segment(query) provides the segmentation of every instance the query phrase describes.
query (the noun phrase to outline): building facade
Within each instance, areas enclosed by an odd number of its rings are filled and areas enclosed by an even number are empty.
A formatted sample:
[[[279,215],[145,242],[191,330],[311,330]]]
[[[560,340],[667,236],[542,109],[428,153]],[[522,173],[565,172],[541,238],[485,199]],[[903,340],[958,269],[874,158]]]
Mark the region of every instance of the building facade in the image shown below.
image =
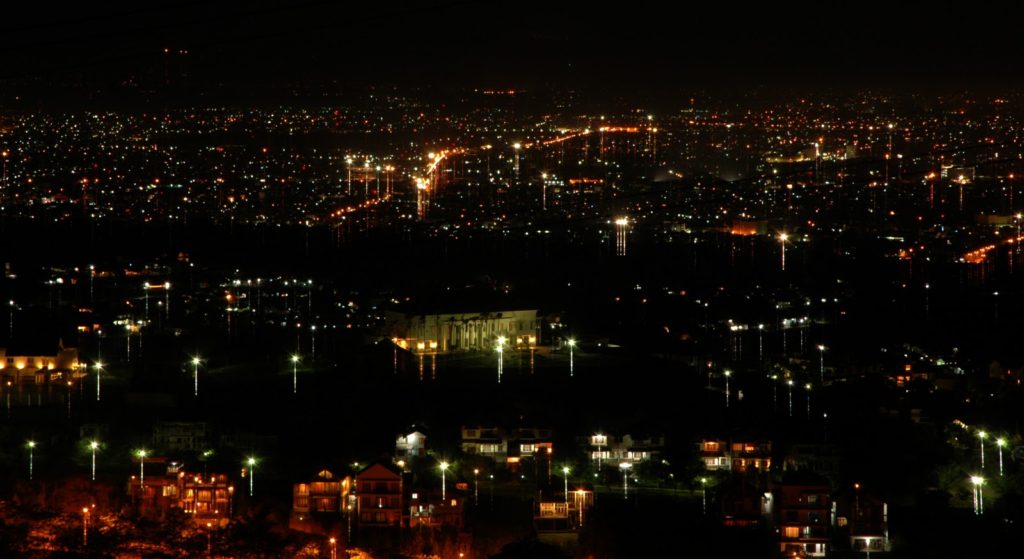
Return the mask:
[[[513,348],[518,341],[536,341],[539,331],[538,310],[507,310],[492,312],[455,313],[439,314],[411,314],[389,311],[385,315],[385,333],[401,348],[415,352],[443,353],[457,351],[494,351],[499,337],[504,337]]]

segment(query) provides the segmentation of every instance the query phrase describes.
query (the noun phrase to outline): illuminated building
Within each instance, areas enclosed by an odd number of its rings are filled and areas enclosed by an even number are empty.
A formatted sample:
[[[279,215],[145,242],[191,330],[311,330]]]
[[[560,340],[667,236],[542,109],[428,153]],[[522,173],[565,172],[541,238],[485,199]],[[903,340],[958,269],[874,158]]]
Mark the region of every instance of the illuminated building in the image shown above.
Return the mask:
[[[730,471],[734,472],[761,471],[769,471],[771,467],[771,455],[772,449],[771,442],[735,440],[731,442],[715,439],[704,439],[698,445],[701,458],[707,470],[712,471]]]
[[[783,556],[824,557],[828,554],[830,543],[829,530],[831,506],[829,482],[818,476],[807,472],[786,472],[781,482],[773,490],[776,517],[775,519],[778,536],[778,549]]]
[[[522,461],[540,458],[549,462],[553,453],[552,430],[540,428],[521,428],[506,430],[496,427],[477,427],[462,427],[461,448],[464,453],[479,456],[493,460],[496,465],[504,465],[513,471],[518,471]]]
[[[56,354],[47,354],[39,351],[31,352],[22,352],[20,348],[0,348],[0,364],[4,365],[0,371],[0,378],[5,382],[11,382],[15,384],[26,383],[43,384],[60,380],[77,379],[86,375],[85,370],[79,362],[77,348],[64,348],[63,341],[59,341]]]
[[[610,462],[615,463],[628,462],[632,463],[650,460],[660,454],[664,446],[664,437],[652,437],[645,439],[636,439],[630,434],[619,436],[603,434],[594,434],[589,437],[589,454],[592,461],[602,463]]]
[[[493,312],[449,313],[439,314],[419,314],[390,311],[386,312],[386,333],[399,347],[414,352],[441,353],[455,351],[492,351],[499,336],[512,340],[528,339],[532,336],[536,339],[539,324],[537,310],[505,310]]]
[[[207,474],[186,472],[182,463],[169,461],[162,457],[136,457],[135,461],[144,460],[142,467],[146,475],[143,483],[138,475],[130,475],[127,491],[139,515],[143,517],[160,519],[164,518],[170,509],[180,509],[198,523],[210,522],[219,525],[226,525],[233,511],[234,485],[226,474],[217,473]]]
[[[402,523],[403,509],[403,480],[401,474],[387,465],[378,463],[370,466],[356,474],[355,488],[358,518],[360,527],[400,527]]]
[[[341,523],[347,512],[353,482],[351,476],[337,477],[331,470],[323,469],[310,481],[305,481],[293,484],[293,504],[289,525],[291,529],[309,533],[324,534],[341,534]]]

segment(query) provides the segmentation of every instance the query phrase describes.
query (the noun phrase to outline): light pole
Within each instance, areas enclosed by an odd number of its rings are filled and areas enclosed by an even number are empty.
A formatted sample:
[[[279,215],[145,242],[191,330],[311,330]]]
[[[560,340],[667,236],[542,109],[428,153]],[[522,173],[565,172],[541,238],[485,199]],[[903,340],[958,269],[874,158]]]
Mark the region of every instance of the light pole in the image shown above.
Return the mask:
[[[212,557],[212,525],[211,521],[206,523],[207,533],[208,538],[207,553],[208,557]]]
[[[249,496],[252,497],[254,493],[254,472],[257,461],[255,457],[250,456],[246,461],[247,466],[248,464],[249,484]]]
[[[1000,437],[996,439],[998,453],[999,475],[1003,477],[1003,448],[1006,444],[1006,440]]]
[[[793,414],[793,404],[792,389],[795,382],[791,379],[787,380],[788,392],[788,414],[791,418]]]
[[[442,476],[442,505],[446,499],[446,472],[449,466],[449,463],[442,461],[439,466],[441,470]]]
[[[37,443],[32,440],[27,441],[27,446],[29,450],[29,479],[33,481],[34,473],[34,449]]]
[[[771,375],[773,394],[773,414],[777,409],[777,383],[778,375],[776,374]]]
[[[701,477],[700,479],[702,486],[702,514],[706,515],[706,489],[707,477]]]
[[[624,499],[628,499],[628,477],[629,471],[632,465],[627,462],[620,463],[620,468],[623,472],[623,476]]]
[[[984,510],[983,493],[983,485],[985,481],[983,477],[976,475],[969,477],[974,489],[974,511],[976,515],[982,515]]]
[[[191,361],[194,371],[194,396],[198,397],[198,368],[201,362],[201,358],[198,356],[194,356]]]
[[[96,401],[100,401],[101,397],[101,373],[104,366],[102,362],[97,361],[93,366],[96,372]]]
[[[337,559],[336,546],[337,540],[333,537],[329,538],[330,548],[330,559]]]
[[[824,354],[826,347],[822,344],[820,344],[816,347],[819,351],[819,366],[820,380],[823,384],[824,380]]]
[[[725,400],[726,408],[728,408],[730,404],[730,389],[729,380],[732,374],[730,370],[725,370],[723,374],[724,374],[725,378]]]
[[[96,457],[97,451],[99,447],[99,442],[94,440],[89,443],[89,446],[91,450],[91,478],[94,482],[96,478]]]
[[[566,342],[569,347],[569,367],[570,377],[574,376],[574,349],[576,345],[576,340],[571,338]]]
[[[498,367],[497,365],[498,383],[500,384],[503,371],[503,347],[506,342],[505,336],[499,336],[497,339],[497,346],[496,350],[498,354]]]
[[[300,360],[300,356],[297,354],[293,354],[290,359],[292,363],[293,367],[293,394],[297,394],[297,366]]]
[[[16,308],[16,304],[13,299],[9,301],[9,338],[13,339],[13,331],[14,313]]]
[[[983,471],[985,467],[984,442],[987,437],[987,433],[983,430],[978,432],[980,453],[980,462],[981,470]]]
[[[87,545],[88,525],[89,513],[90,512],[88,507],[82,507],[83,521],[83,547],[86,547]]]
[[[475,468],[473,469],[474,476],[474,504],[478,506],[478,479],[479,469]]]
[[[568,466],[564,466],[562,469],[563,474],[565,502],[568,503],[568,476],[570,472],[570,468]]]
[[[812,386],[809,382],[805,384],[806,395],[807,413],[807,418],[809,422],[811,415],[811,392]]]
[[[143,496],[144,490],[144,460],[148,453],[148,451],[144,449],[140,449],[136,451],[136,455],[139,459],[140,465],[140,500]]]
[[[788,234],[784,233],[779,233],[778,238],[781,244],[781,270],[785,272],[785,249],[786,241],[788,238]]]

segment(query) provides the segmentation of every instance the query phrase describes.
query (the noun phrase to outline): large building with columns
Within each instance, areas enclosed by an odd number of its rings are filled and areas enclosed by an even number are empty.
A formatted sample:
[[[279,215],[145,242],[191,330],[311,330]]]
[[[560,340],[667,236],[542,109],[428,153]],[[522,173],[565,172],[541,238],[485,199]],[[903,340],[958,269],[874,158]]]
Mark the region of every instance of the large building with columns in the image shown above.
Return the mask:
[[[509,348],[535,346],[539,335],[538,310],[506,310],[491,312],[448,313],[434,314],[418,314],[390,311],[386,313],[385,332],[398,346],[413,352],[441,353],[463,351],[493,350],[499,337],[504,337]]]

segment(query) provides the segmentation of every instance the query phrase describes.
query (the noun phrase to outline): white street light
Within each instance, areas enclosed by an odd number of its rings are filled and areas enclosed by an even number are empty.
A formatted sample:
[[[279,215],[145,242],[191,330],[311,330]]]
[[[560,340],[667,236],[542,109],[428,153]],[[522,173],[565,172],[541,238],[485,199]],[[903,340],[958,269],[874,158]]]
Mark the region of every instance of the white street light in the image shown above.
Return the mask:
[[[781,244],[781,270],[785,272],[785,245],[788,238],[788,234],[784,233],[779,233],[778,238]]]
[[[104,366],[102,362],[97,361],[93,366],[96,372],[96,400],[100,402],[101,396],[101,373]]]
[[[974,511],[976,515],[980,515],[984,512],[983,489],[983,485],[986,481],[982,476],[974,475],[969,477],[974,489]]]
[[[728,408],[730,404],[730,389],[729,380],[732,374],[731,370],[725,370],[723,374],[724,374],[725,378],[725,392],[726,408]]]
[[[37,443],[32,440],[27,441],[27,446],[29,450],[29,479],[32,480],[34,475],[34,449]]]
[[[564,488],[565,502],[568,503],[568,476],[570,472],[570,469],[567,465],[562,468],[564,483]]]
[[[987,433],[983,430],[978,432],[978,434],[980,445],[980,462],[981,470],[983,471],[985,466],[984,449],[984,442],[987,437]]]
[[[570,367],[570,377],[572,377],[574,373],[574,348],[576,345],[576,340],[571,338],[566,342],[569,347],[569,354],[570,359],[569,363]]]
[[[96,478],[96,457],[97,451],[99,447],[99,442],[94,440],[89,443],[89,446],[91,450],[91,477],[94,482]]]
[[[628,499],[628,479],[629,471],[633,464],[627,462],[623,462],[619,465],[623,472],[624,492],[624,499]]]
[[[144,449],[140,449],[136,451],[136,455],[139,459],[140,465],[140,500],[144,495],[144,460],[148,453],[148,451]]]
[[[201,358],[198,356],[194,356],[191,361],[194,369],[194,396],[198,396],[198,368],[201,362]]]
[[[1006,444],[1006,440],[1000,437],[996,439],[998,451],[999,475],[1003,477],[1003,448]]]
[[[706,515],[706,489],[707,477],[701,477],[700,479],[702,486],[702,514]]]
[[[293,365],[293,394],[297,394],[297,365],[300,361],[300,356],[297,354],[293,354],[290,359]]]
[[[442,461],[439,466],[441,470],[442,476],[442,505],[446,499],[446,472],[449,466],[449,463]]]
[[[249,468],[248,472],[249,478],[249,494],[251,498],[254,493],[254,471],[257,460],[255,457],[250,457],[245,461]]]

